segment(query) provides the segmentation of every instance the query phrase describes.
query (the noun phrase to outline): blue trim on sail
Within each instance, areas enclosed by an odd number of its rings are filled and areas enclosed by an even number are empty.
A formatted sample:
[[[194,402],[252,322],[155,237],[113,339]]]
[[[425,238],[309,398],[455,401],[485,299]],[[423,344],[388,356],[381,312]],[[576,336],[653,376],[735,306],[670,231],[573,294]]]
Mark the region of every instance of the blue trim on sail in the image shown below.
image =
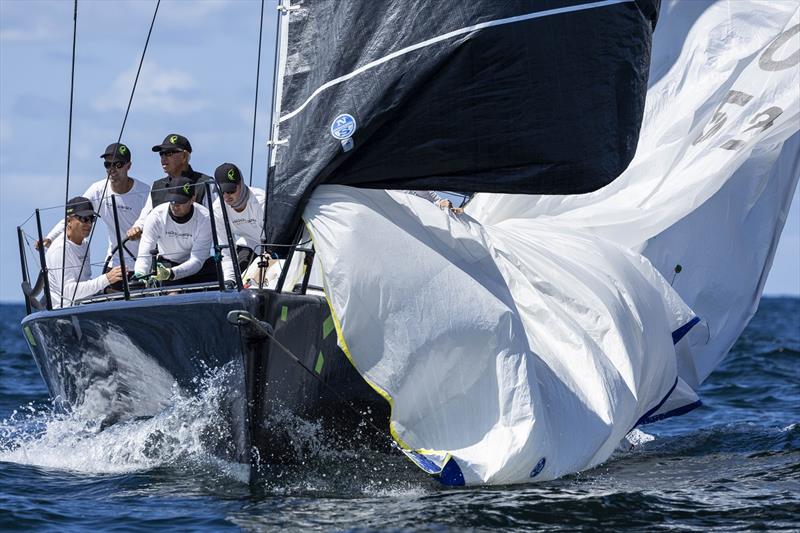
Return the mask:
[[[678,378],[676,378],[672,386],[668,392],[658,404],[653,408],[647,411],[634,425],[629,431],[635,428],[639,425],[643,423],[642,421],[647,419],[654,413],[663,405],[672,393],[676,387],[678,382]]]
[[[687,413],[701,406],[703,401],[698,400],[697,401],[658,415],[643,419],[636,425],[644,425],[659,421],[676,416],[679,416]]]
[[[660,409],[674,391],[678,383],[677,377],[668,392],[656,406],[646,412],[636,423],[631,430],[640,425],[647,424],[675,416],[684,414],[702,405],[700,400],[656,416],[651,416]],[[438,476],[439,480],[443,485],[450,486],[465,486],[465,481],[463,475],[455,459],[451,457],[445,464]],[[696,324],[700,322],[700,318],[696,316],[688,322],[674,331],[672,333],[673,344],[677,344]],[[419,454],[412,452],[419,459],[423,459],[427,462],[431,462]],[[420,465],[424,470],[429,471],[428,469]]]
[[[696,324],[700,322],[700,318],[696,316],[688,322],[674,331],[672,332],[672,336],[673,344],[677,344]]]
[[[465,481],[463,475],[455,459],[450,457],[443,467],[439,476],[439,480],[443,485],[450,486],[465,486]]]
[[[699,400],[691,404],[673,410],[658,416],[651,416],[660,409],[675,389],[679,379],[676,377],[675,381],[669,391],[655,407],[649,410],[636,422],[631,430],[640,425],[649,423],[686,413],[697,407],[702,403]],[[700,322],[700,318],[696,316],[685,324],[672,332],[673,344],[677,344],[694,326]]]

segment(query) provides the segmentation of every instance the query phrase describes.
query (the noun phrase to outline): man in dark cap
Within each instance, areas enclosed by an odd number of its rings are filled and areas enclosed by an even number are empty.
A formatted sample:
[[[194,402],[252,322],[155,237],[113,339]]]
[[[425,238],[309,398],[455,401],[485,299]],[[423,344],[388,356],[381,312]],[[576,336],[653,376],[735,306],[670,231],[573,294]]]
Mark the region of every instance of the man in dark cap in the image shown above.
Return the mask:
[[[215,178],[221,192],[224,205],[219,198],[213,203],[213,211],[216,222],[216,227],[221,229],[218,233],[221,245],[228,243],[222,210],[223,204],[228,214],[228,219],[235,244],[235,251],[226,249],[223,253],[223,260],[222,264],[225,281],[234,281],[235,273],[230,257],[237,257],[242,273],[253,259],[259,249],[261,239],[264,214],[265,194],[262,189],[247,186],[242,178],[241,172],[236,165],[229,163],[224,163],[215,170]]]
[[[95,278],[92,278],[87,237],[97,216],[90,200],[84,197],[74,197],[68,201],[66,208],[66,233],[54,241],[46,253],[45,260],[47,266],[51,297],[53,307],[71,306],[76,300],[97,294],[113,283],[121,281],[122,277],[121,267],[117,266]],[[63,265],[63,291],[62,288],[62,263]]]
[[[165,202],[154,207],[146,219],[140,245],[140,253],[135,264],[135,278],[140,279],[150,276],[151,268],[151,250],[158,249],[158,258],[154,278],[166,285],[186,284],[217,280],[216,267],[210,255],[212,236],[208,209],[195,202],[199,185],[188,177],[182,176],[172,180],[170,187],[165,190]]]
[[[149,189],[145,183],[129,176],[128,173],[132,165],[130,149],[124,143],[111,143],[101,156],[106,172],[106,178],[92,183],[82,196],[89,199],[94,209],[107,226],[108,249],[106,257],[111,257],[111,266],[119,266],[119,255],[115,252],[117,245],[111,194],[116,196],[117,213],[120,226],[120,232],[123,236],[129,228],[133,227],[147,200]],[[131,271],[138,251],[138,241],[130,241],[124,245],[124,254],[127,269]],[[43,243],[48,246],[57,239],[64,229],[64,221],[59,221],[46,236]]]
[[[139,217],[127,233],[128,238],[135,240],[141,237],[145,221],[152,209],[166,202],[168,193],[167,189],[172,186],[172,181],[179,177],[186,177],[193,185],[200,184],[195,189],[197,203],[203,204],[205,192],[204,182],[214,183],[211,177],[193,170],[190,164],[192,149],[190,142],[186,137],[174,133],[166,136],[161,144],[152,147],[152,151],[159,154],[162,168],[167,175],[163,178],[155,181],[152,186],[150,194]]]

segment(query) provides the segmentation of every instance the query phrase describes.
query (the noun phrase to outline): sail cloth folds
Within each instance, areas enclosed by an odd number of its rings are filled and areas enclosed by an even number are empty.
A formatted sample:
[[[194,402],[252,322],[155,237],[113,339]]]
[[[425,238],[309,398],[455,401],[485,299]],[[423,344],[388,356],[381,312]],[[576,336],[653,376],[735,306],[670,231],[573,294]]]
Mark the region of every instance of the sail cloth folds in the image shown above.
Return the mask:
[[[268,223],[269,242],[288,242],[294,235],[302,206],[317,184],[332,183],[384,189],[427,189],[559,194],[590,192],[612,181],[629,163],[635,150],[644,103],[651,37],[660,0],[553,0],[546,2],[479,0],[441,2],[426,0],[381,1],[367,0],[304,0],[295,2],[282,16],[289,17],[278,131],[269,202]]]
[[[682,298],[704,320],[705,331],[688,356],[679,357],[679,374],[695,391],[728,352],[756,310],[800,174],[800,7],[797,2],[726,1],[671,3],[662,13],[654,39],[651,81],[638,150],[629,168],[612,184],[592,194],[572,196],[545,196],[477,195],[467,209],[478,220],[493,227],[516,227],[518,220],[537,220],[550,226],[556,232],[564,228],[583,228],[595,235],[643,253],[673,285]]]
[[[318,187],[303,213],[324,271],[325,291],[338,324],[341,344],[363,377],[392,402],[392,434],[399,443],[435,462],[452,456],[466,483],[516,483],[551,479],[604,462],[637,421],[658,406],[676,384],[677,372],[672,333],[695,317],[648,262],[639,255],[575,229],[556,231],[532,219],[515,228],[487,228],[464,216],[456,219],[422,198],[407,194],[330,185]]]

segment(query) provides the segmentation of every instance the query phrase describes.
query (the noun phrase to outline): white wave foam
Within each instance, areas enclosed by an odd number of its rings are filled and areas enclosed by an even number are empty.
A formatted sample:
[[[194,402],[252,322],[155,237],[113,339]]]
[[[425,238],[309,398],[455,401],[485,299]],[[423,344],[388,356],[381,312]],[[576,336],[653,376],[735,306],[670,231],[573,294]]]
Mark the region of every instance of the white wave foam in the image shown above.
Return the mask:
[[[95,402],[90,402],[90,408],[78,409],[69,413],[59,413],[54,407],[39,409],[28,406],[0,423],[0,461],[92,474],[115,474],[145,471],[158,467],[186,461],[212,462],[235,478],[241,478],[241,468],[237,465],[223,463],[212,455],[208,448],[229,438],[220,407],[226,394],[232,393],[224,384],[234,370],[228,366],[210,372],[204,379],[198,381],[197,388],[187,393],[175,385],[164,409],[151,418],[126,420],[103,429],[103,412],[97,412]]]

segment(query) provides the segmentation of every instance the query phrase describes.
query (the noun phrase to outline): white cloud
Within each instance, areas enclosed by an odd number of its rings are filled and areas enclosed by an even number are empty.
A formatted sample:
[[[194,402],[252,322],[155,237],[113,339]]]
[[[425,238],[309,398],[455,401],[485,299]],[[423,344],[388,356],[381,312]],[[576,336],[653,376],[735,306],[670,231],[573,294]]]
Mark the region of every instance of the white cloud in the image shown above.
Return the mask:
[[[170,115],[184,115],[200,111],[208,107],[208,101],[195,95],[197,84],[192,76],[185,71],[163,68],[155,62],[151,61],[144,64],[137,86],[133,105],[140,109]],[[137,64],[117,76],[104,94],[96,98],[92,104],[92,108],[97,111],[126,110],[138,66]]]
[[[47,20],[40,20],[34,22],[32,26],[22,27],[4,28],[0,29],[0,42],[10,43],[15,42],[26,43],[47,41],[61,39],[61,33],[63,33]]]
[[[10,0],[0,0],[0,42],[7,43],[30,43],[60,40],[68,31],[71,35],[72,25],[72,7],[71,2],[26,2]],[[64,15],[68,15],[69,25],[62,22]]]

